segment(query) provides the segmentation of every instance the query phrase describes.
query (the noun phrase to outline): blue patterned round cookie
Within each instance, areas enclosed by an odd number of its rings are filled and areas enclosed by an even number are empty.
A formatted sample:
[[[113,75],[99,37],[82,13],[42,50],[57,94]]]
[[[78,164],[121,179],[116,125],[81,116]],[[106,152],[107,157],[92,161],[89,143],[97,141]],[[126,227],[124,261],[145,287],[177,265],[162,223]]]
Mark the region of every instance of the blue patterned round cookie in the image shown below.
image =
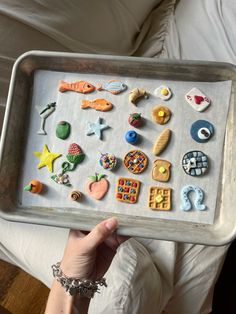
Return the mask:
[[[189,151],[191,152],[187,152],[183,157],[182,162],[182,166],[186,174],[193,176],[198,176],[202,175],[207,171],[209,164],[207,155],[200,151]]]
[[[214,128],[212,124],[209,122],[205,120],[198,120],[194,122],[191,127],[190,132],[191,135],[194,140],[199,143],[204,143],[208,141],[212,136],[214,132]]]

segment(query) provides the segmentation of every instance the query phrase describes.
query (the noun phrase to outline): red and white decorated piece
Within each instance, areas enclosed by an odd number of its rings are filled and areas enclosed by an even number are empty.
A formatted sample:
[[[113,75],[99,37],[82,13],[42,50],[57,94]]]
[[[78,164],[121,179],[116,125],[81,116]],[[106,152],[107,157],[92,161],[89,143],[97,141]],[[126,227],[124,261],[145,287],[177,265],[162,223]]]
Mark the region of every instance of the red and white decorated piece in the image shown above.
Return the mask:
[[[186,101],[188,102],[193,109],[199,112],[203,111],[209,106],[211,102],[209,98],[210,97],[208,97],[198,89],[196,88],[192,88],[185,96]]]

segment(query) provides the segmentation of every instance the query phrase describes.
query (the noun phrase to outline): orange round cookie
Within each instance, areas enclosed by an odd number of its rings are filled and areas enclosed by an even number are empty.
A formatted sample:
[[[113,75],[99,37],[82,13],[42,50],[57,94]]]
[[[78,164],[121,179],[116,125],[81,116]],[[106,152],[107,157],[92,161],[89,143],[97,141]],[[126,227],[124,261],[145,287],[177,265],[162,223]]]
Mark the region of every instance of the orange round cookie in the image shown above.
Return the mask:
[[[135,174],[138,174],[143,172],[147,167],[148,163],[148,159],[147,157],[142,151],[138,150],[131,150],[133,151],[129,151],[125,156],[123,162],[124,166],[131,172]]]
[[[151,113],[153,121],[157,123],[162,125],[167,123],[170,119],[171,115],[171,112],[167,107],[163,106],[156,106],[152,109],[152,113]]]

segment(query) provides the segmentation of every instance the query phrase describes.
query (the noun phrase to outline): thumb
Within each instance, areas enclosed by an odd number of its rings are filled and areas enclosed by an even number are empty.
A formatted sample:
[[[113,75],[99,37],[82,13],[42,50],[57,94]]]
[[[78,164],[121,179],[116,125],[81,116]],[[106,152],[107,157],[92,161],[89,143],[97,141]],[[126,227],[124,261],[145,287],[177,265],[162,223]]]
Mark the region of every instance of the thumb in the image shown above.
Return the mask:
[[[108,238],[116,229],[118,225],[118,223],[117,219],[113,217],[113,218],[108,219],[103,221],[94,227],[90,233],[83,239],[85,247],[87,248],[87,251],[95,250],[98,246]]]

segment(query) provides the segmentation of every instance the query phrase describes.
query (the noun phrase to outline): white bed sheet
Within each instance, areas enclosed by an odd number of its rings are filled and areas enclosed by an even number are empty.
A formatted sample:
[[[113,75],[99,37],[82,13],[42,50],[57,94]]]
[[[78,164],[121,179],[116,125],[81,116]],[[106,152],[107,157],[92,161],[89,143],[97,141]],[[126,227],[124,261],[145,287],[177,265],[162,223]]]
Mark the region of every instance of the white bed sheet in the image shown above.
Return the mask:
[[[105,52],[112,53],[120,52],[120,42],[127,40],[127,33],[135,41],[128,41],[133,45],[137,38],[136,55],[159,56],[166,58],[224,61],[236,64],[236,19],[236,2],[232,0],[179,0],[175,6],[175,1],[162,1],[159,7],[159,1],[153,1],[147,5],[147,1],[139,2],[139,27],[123,30],[121,40],[116,40],[116,27],[114,32],[113,49],[102,51],[95,47],[97,53]],[[178,314],[209,313],[211,308],[212,290],[226,251],[226,247],[214,248],[188,244],[179,244],[172,242],[138,239],[146,247],[149,254],[161,277],[161,285],[160,311],[165,308],[165,313]],[[55,39],[54,34],[60,18],[53,5],[49,14],[40,25],[36,12],[31,24],[27,21],[32,14],[28,12],[27,1],[0,0],[0,8],[2,16],[0,16],[0,45],[1,87],[0,91],[1,103],[4,105],[11,66],[15,58],[24,51],[37,48],[67,51],[88,52],[93,52],[93,41],[89,42],[89,46],[83,50],[81,44],[76,38],[72,38],[75,47],[67,47],[68,38]],[[18,265],[49,286],[52,280],[50,265],[61,258],[68,231],[64,229],[19,224],[0,220],[0,255]],[[137,306],[136,300],[142,295],[142,299],[150,298],[148,283],[138,292],[139,285],[134,282],[128,287],[136,296],[134,303],[130,303],[126,313],[134,313]],[[93,304],[96,314],[102,307],[101,300],[105,304],[104,299],[112,301],[108,305],[108,313],[113,311],[113,299],[117,291],[112,283],[109,289],[104,290],[105,296],[93,300]],[[127,273],[125,265],[121,264],[121,270],[117,269],[117,264],[125,251],[125,247],[118,253],[114,262],[116,266],[111,268],[107,275],[108,280],[116,273],[120,274],[119,281],[126,281]],[[130,244],[136,253],[135,260],[141,260],[140,250],[132,243],[126,243],[128,248]],[[135,51],[127,49],[127,44],[122,43],[122,54],[127,55]],[[104,46],[106,42],[106,34],[99,32],[101,42]],[[135,16],[137,11],[131,0],[129,9]],[[75,35],[87,29],[77,24]],[[23,8],[18,16],[15,17],[16,7]],[[44,24],[51,24],[46,34],[43,28]],[[63,19],[71,26],[69,15]],[[94,21],[89,14],[85,14],[90,22]],[[43,4],[43,1],[31,1],[32,6],[34,2]],[[129,291],[122,285],[124,293]],[[117,17],[118,26],[122,25]],[[46,2],[53,4],[54,0]],[[67,36],[72,36],[69,31]]]

